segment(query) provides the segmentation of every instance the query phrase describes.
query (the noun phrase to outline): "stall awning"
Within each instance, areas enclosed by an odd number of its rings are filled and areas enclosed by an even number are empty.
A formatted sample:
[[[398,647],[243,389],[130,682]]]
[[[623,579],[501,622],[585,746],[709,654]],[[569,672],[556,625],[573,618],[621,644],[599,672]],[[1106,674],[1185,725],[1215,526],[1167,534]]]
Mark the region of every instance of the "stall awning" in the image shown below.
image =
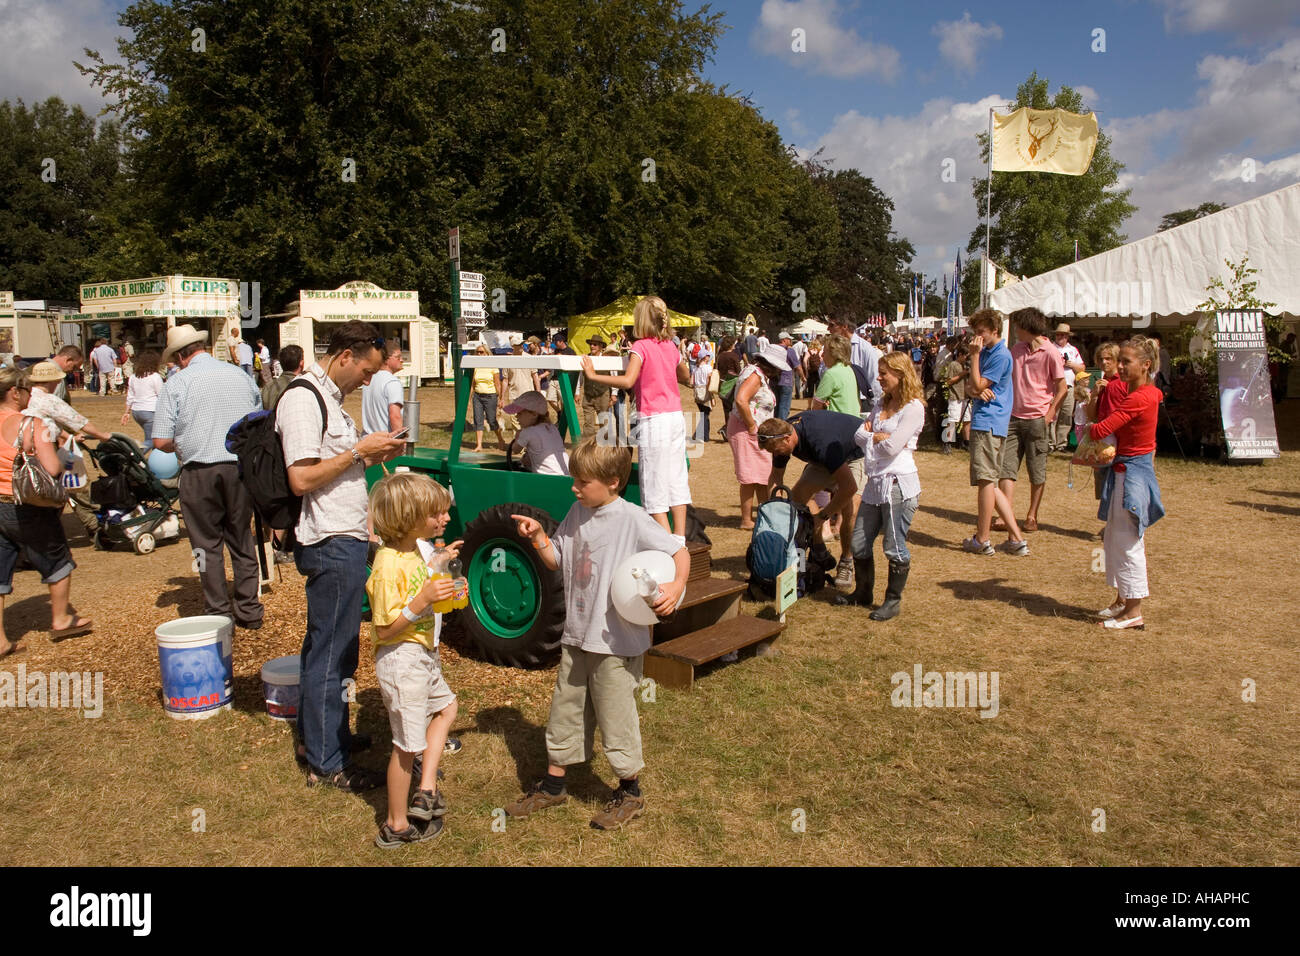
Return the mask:
[[[580,315],[570,317],[568,324],[568,344],[577,352],[587,352],[587,339],[598,333],[608,342],[619,329],[632,323],[634,306],[643,296],[630,295],[621,297],[605,307]],[[670,310],[669,314],[675,329],[695,329],[701,324],[698,318]]]
[[[1300,314],[1300,182],[1217,213],[991,292],[990,305],[1005,314],[1033,305],[1051,316],[1073,317],[1190,316],[1207,297],[1206,288],[1214,278],[1227,276],[1226,259],[1236,263],[1248,252],[1250,266],[1258,270],[1256,297],[1276,303],[1270,313]]]

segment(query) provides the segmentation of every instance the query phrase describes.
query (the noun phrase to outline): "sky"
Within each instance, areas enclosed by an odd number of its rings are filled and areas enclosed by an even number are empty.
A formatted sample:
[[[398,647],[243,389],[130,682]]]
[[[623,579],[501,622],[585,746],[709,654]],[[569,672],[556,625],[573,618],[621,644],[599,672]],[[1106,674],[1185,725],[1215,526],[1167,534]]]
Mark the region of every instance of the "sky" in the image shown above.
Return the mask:
[[[895,201],[895,230],[917,248],[913,268],[930,276],[952,271],[954,258],[981,219],[970,179],[983,175],[976,135],[987,129],[989,108],[1011,103],[1017,87],[1036,69],[1054,92],[1063,84],[1079,90],[1112,141],[1112,155],[1126,167],[1120,179],[1138,210],[1122,227],[1130,240],[1153,233],[1163,214],[1212,200],[1231,205],[1300,181],[1300,0],[1091,0],[1075,3],[1011,0],[980,4],[955,0],[714,0],[726,28],[704,76],[746,97],[804,155],[818,151],[835,168],[857,168]],[[103,101],[72,65],[86,47],[112,52],[122,0],[0,0],[0,34],[9,39],[0,66],[0,99],[36,100],[53,94],[97,111]],[[941,181],[946,159],[955,162],[956,182]],[[804,49],[794,50],[797,29]]]

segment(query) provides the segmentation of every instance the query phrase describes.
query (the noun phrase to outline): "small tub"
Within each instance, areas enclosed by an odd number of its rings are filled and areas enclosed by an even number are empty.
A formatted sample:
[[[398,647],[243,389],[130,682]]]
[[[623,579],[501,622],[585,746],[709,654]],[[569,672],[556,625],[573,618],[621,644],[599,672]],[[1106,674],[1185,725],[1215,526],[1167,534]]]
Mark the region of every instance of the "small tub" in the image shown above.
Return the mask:
[[[206,615],[178,619],[159,626],[156,631],[164,708],[173,719],[206,719],[221,710],[230,710],[232,706],[233,671],[232,664],[233,640],[233,622],[226,616]]]
[[[261,669],[267,713],[273,719],[285,721],[296,721],[299,705],[300,655],[288,655],[269,660]]]

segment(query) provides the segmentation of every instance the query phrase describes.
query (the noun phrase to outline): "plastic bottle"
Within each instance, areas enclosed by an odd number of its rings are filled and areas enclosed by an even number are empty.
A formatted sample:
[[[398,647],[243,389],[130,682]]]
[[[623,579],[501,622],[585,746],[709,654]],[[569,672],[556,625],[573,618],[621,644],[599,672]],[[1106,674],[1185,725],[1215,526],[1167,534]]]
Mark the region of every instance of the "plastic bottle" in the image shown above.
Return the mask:
[[[452,600],[452,609],[459,610],[468,606],[468,581],[464,575],[462,562],[454,557],[447,565],[447,569],[453,580],[455,590]]]
[[[431,580],[437,580],[446,579],[450,580],[452,576],[448,568],[449,558],[443,539],[439,538],[435,543],[435,549],[429,563]],[[430,608],[431,612],[443,614],[450,612],[453,608],[453,599],[449,597],[441,601],[435,601]]]
[[[643,569],[637,568],[632,570],[632,576],[637,580],[637,589],[639,594],[649,607],[653,608],[659,602],[661,594],[660,586],[651,573]]]

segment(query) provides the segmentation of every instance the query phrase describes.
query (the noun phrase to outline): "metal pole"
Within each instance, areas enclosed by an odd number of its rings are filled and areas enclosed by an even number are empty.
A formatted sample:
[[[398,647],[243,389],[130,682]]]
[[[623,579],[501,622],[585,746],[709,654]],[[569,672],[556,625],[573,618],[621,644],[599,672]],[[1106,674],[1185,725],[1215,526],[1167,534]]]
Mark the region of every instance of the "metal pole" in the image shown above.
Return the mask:
[[[987,261],[991,259],[991,195],[994,109],[990,106],[989,111],[988,142],[988,171],[986,201],[986,233],[985,256],[986,263],[981,263],[981,308],[988,308],[989,292],[987,274]]]

